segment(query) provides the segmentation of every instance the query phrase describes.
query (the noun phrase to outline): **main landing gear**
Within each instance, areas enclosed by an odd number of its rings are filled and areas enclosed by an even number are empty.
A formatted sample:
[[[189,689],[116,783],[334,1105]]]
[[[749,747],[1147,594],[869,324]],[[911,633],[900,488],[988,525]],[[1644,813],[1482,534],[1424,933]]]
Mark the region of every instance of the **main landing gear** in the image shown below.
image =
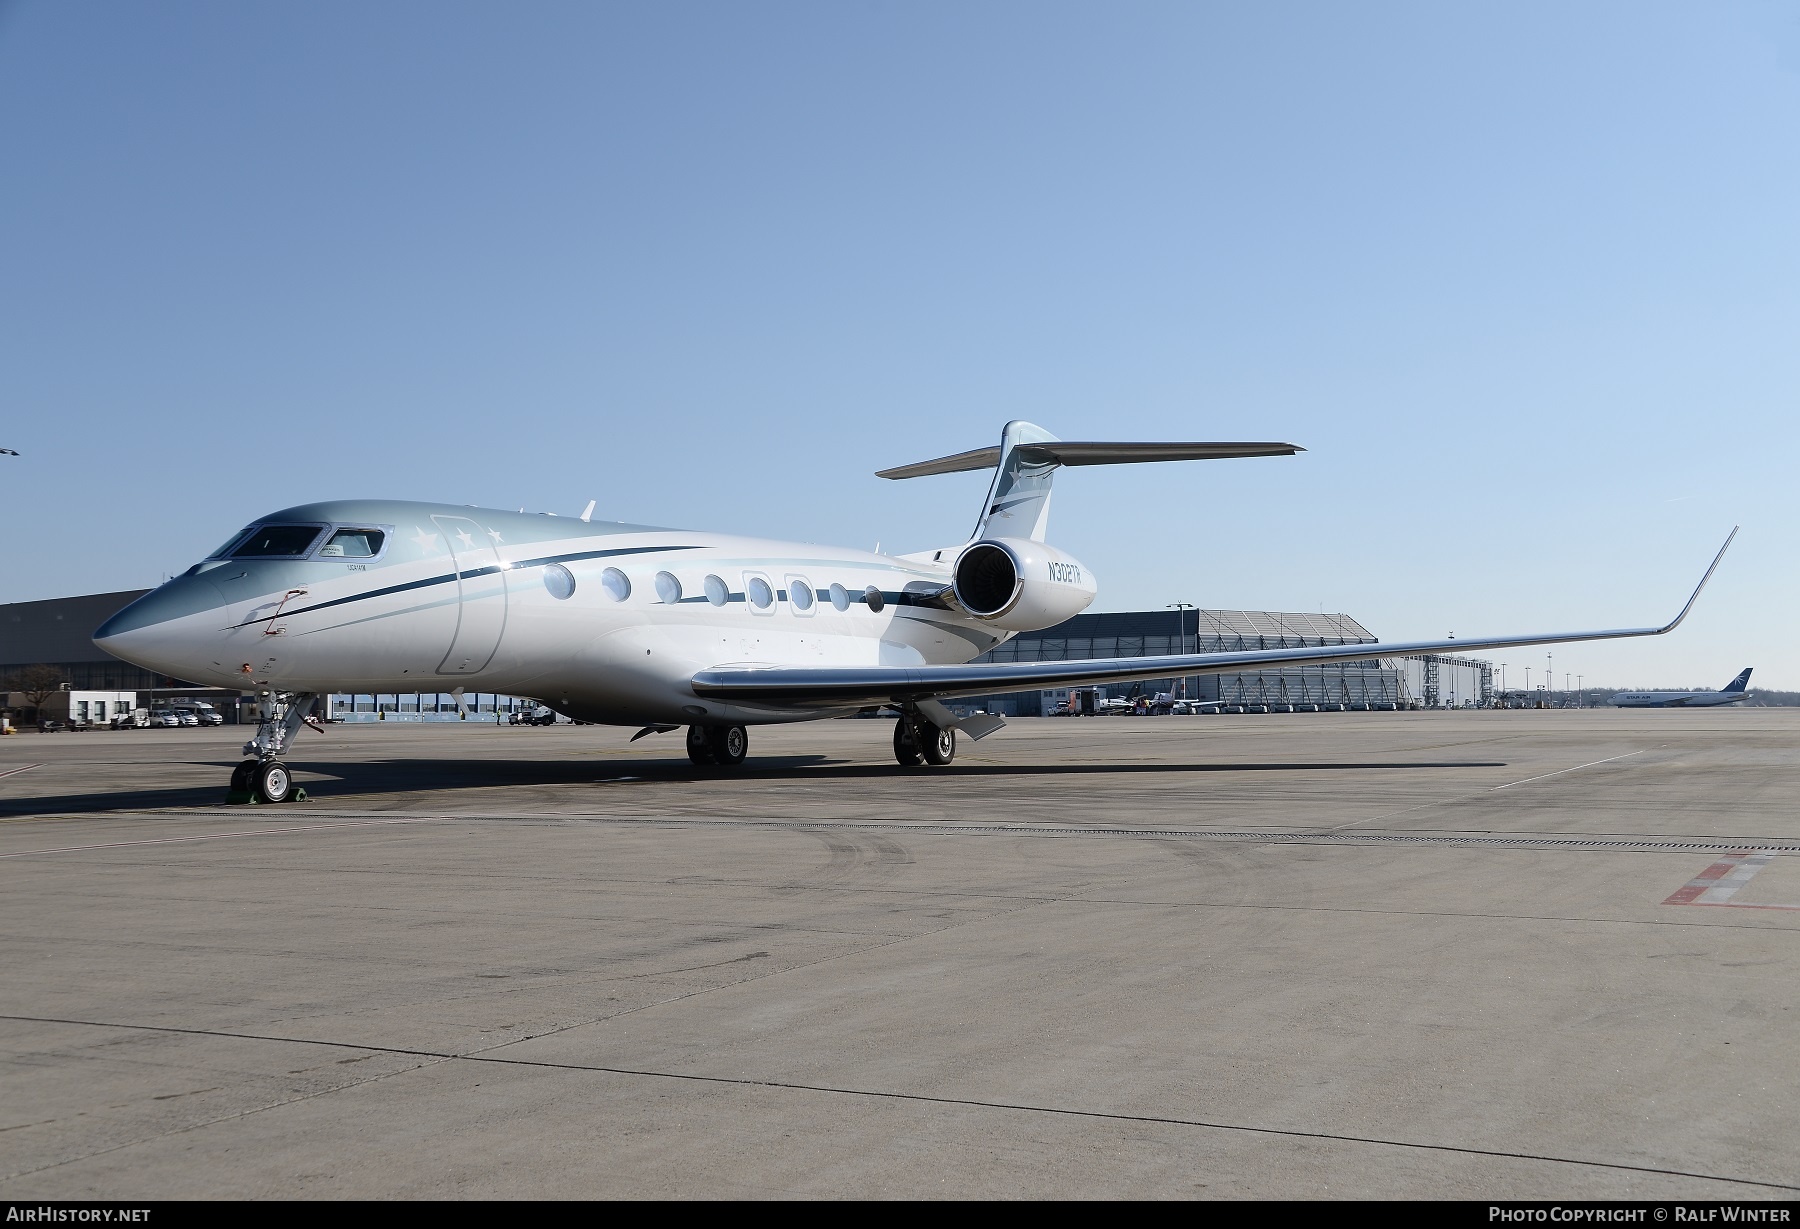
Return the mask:
[[[686,748],[690,759],[695,765],[735,767],[742,764],[747,755],[748,743],[746,726],[739,725],[704,727],[696,725],[687,727]]]
[[[290,771],[280,758],[307,719],[315,697],[313,693],[264,693],[260,700],[259,724],[256,735],[244,745],[243,752],[247,758],[233,770],[227,803],[276,803],[307,800],[306,791],[294,785]]]
[[[926,764],[941,766],[950,764],[954,759],[956,751],[956,731],[952,728],[940,728],[922,716],[911,715],[903,713],[896,723],[894,735],[894,753],[896,760],[901,766],[910,767]]]

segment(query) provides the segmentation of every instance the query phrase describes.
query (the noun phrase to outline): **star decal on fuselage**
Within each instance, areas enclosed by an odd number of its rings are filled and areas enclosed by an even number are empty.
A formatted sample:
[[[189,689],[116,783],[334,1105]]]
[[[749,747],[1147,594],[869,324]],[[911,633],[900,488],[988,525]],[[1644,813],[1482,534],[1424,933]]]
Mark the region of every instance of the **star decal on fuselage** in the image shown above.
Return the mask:
[[[502,542],[502,534],[498,531],[490,528],[486,531],[496,544]]]
[[[474,544],[474,538],[466,532],[466,530],[459,529],[455,534],[465,548],[471,548]]]
[[[410,539],[417,543],[422,551],[431,552],[437,549],[438,535],[426,531],[415,526],[418,532]]]

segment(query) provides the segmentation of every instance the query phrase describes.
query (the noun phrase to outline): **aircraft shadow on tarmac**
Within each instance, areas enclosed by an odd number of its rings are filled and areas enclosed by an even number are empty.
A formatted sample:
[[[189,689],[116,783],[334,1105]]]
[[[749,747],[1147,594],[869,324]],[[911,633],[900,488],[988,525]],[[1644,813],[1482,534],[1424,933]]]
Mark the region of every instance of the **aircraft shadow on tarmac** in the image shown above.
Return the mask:
[[[295,760],[296,780],[316,802],[339,805],[369,799],[445,793],[475,789],[641,785],[693,785],[696,781],[769,779],[773,783],[810,780],[857,782],[903,778],[920,782],[991,778],[1033,779],[1094,775],[1145,775],[1299,772],[1418,771],[1506,767],[1505,761],[1378,761],[1157,764],[1070,763],[1002,765],[963,762],[944,768],[903,768],[894,764],[855,763],[815,755],[760,757],[734,769],[697,769],[684,758],[582,760],[458,761],[435,759],[335,762],[319,760]],[[234,760],[217,762],[218,785],[85,792],[0,800],[0,816],[220,806]]]

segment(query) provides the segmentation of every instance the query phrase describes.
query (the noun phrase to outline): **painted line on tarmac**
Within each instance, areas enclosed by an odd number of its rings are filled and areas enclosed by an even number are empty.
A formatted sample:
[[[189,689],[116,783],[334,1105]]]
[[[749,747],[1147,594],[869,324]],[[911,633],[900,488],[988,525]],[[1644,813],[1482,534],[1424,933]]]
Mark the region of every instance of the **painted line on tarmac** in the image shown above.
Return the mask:
[[[1729,854],[1714,863],[1662,902],[1666,905],[1680,905],[1800,911],[1800,905],[1736,901],[1732,898],[1771,861],[1771,851],[1760,849],[1742,849]]]
[[[0,778],[7,777],[28,771],[42,765],[38,763],[25,765],[4,771],[0,771]]]
[[[1515,786],[1551,778],[1582,769],[1646,753],[1648,749],[1588,763],[1486,789],[1479,792],[1448,797],[1334,826],[1333,830],[1347,829],[1370,823],[1374,823],[1438,807],[1449,806],[1484,797],[1486,793],[1495,792]]]
[[[481,1050],[466,1053],[200,1028],[0,1014],[0,1020],[296,1044],[391,1055],[643,1078],[712,1085],[764,1088],[939,1106],[1021,1112],[1091,1120],[1188,1127],[1256,1135],[1359,1144],[1471,1156],[1493,1157],[1723,1182],[1779,1190],[1800,1191],[1800,1184],[1682,1170],[1670,1167],[1323,1131],[1312,1131],[1214,1120],[930,1094],[741,1076],[727,1076],[493,1055]],[[537,1038],[525,1037],[503,1045],[519,1045]],[[339,1089],[328,1089],[313,1095],[324,1096]]]
[[[1547,779],[1586,768],[1645,754],[1648,749],[1638,751],[1587,763],[1558,771],[1528,778],[1491,788],[1488,793],[1519,785]]]
[[[441,822],[444,817],[427,816],[384,820],[353,820],[279,828],[93,844],[24,851],[0,854],[0,859],[8,859],[71,852],[240,838],[352,827]]]

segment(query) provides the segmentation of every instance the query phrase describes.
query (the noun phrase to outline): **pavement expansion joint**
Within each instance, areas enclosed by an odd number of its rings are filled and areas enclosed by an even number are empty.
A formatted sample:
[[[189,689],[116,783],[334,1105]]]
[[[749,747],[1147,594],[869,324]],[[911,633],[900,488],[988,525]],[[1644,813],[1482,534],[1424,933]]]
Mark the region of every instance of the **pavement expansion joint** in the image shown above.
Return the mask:
[[[1347,845],[1404,845],[1635,851],[1800,853],[1800,842],[1744,837],[1722,838],[1666,838],[1634,835],[1427,833],[1304,829],[1224,829],[1025,824],[732,818],[711,819],[688,816],[622,815],[540,815],[483,813],[418,817],[442,822],[497,822],[600,823],[624,826],[891,832],[921,835],[1096,838]],[[374,814],[308,812],[316,817],[367,823],[378,818]]]

